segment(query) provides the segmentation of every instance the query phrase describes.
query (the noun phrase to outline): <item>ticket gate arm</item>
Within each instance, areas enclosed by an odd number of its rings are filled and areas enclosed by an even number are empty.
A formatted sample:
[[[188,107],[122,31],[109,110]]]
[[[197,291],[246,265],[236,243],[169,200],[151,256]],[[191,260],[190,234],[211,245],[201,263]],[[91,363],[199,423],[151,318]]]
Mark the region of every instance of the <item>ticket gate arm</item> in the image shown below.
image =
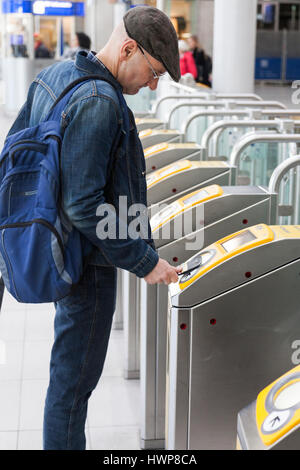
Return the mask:
[[[268,142],[281,143],[287,143],[292,142],[300,143],[300,134],[289,134],[285,133],[283,134],[275,133],[271,131],[266,131],[264,132],[251,132],[244,135],[235,145],[232,150],[229,160],[230,164],[234,165],[238,168],[242,152],[250,145],[253,143],[263,142],[268,143]]]
[[[300,110],[296,109],[270,109],[262,109],[261,112],[262,115],[271,118],[280,117],[284,118],[283,117],[292,119],[294,115],[295,117],[300,115]]]
[[[217,98],[222,99],[232,99],[251,100],[249,99],[256,101],[263,101],[263,100],[259,95],[251,93],[218,93],[214,96]]]
[[[209,94],[200,92],[196,94],[184,95],[173,94],[164,96],[155,101],[155,102],[152,107],[150,115],[156,116],[158,111],[158,109],[163,102],[166,101],[173,99],[179,100],[186,99],[195,99],[202,100],[200,99],[206,100],[208,95]]]
[[[214,108],[217,107],[226,107],[226,103],[225,101],[217,100],[209,100],[203,101],[205,100],[193,102],[186,100],[188,101],[179,101],[181,102],[175,104],[170,110],[166,117],[166,127],[169,128],[173,114],[180,108],[183,107],[193,107],[197,106],[199,108],[204,107],[202,108],[207,108],[213,106]]]
[[[223,132],[225,128],[235,127],[272,128],[276,129],[281,130],[285,123],[292,130],[294,126],[294,121],[292,120],[280,121],[282,120],[259,120],[255,119],[247,120],[225,120],[217,121],[207,128],[202,137],[200,146],[207,152],[207,157],[209,157],[208,152],[210,141],[214,136],[219,131]],[[216,151],[218,148],[218,141],[220,137],[220,134],[218,134],[218,138],[216,144]],[[213,154],[217,157],[217,151]]]
[[[184,121],[182,125],[181,130],[182,135],[183,135],[187,136],[187,132],[189,127],[193,121],[197,118],[199,118],[205,116],[211,117],[216,116],[222,116],[220,117],[227,116],[248,117],[250,114],[250,110],[231,109],[221,108],[222,109],[212,110],[207,110],[197,111],[194,113],[190,114],[186,120],[187,121]]]
[[[296,155],[291,157],[284,161],[276,167],[272,174],[270,178],[269,185],[269,191],[279,193],[281,183],[285,175],[292,169],[300,166],[300,155]],[[276,220],[278,224],[278,217],[280,216],[293,215],[295,220],[299,211],[299,189],[298,185],[295,189],[296,194],[294,194],[294,206],[286,206],[278,205],[276,215]]]
[[[182,101],[174,105],[170,110],[166,117],[166,126],[170,127],[172,117],[175,112],[178,109],[182,107],[191,107],[195,106],[200,107],[207,107],[211,106],[216,107],[224,107],[230,109],[241,108],[239,107],[248,108],[263,108],[267,107],[274,108],[286,109],[286,106],[281,103],[277,101],[265,101],[237,100],[205,100],[207,101],[202,100],[198,102],[189,102],[187,97],[187,101]]]
[[[281,182],[285,175],[287,173],[292,169],[300,165],[300,155],[296,155],[291,157],[284,161],[276,167],[272,174],[270,178],[269,185],[269,191],[278,193],[279,191]]]
[[[192,99],[221,100],[227,99],[240,100],[244,100],[263,101],[259,95],[250,93],[250,94],[244,93],[246,94],[240,93],[216,93],[200,92],[196,94],[181,95],[173,94],[164,96],[155,101],[152,107],[151,111],[151,115],[156,116],[158,109],[163,102],[171,99]],[[177,85],[176,83],[172,83],[173,87]],[[190,89],[187,90],[190,91]]]

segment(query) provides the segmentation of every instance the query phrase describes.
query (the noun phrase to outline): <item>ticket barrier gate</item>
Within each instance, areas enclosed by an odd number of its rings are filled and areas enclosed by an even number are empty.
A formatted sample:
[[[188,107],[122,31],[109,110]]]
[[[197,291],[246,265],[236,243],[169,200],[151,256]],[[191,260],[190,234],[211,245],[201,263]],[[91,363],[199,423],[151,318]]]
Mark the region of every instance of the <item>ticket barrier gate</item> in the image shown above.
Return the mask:
[[[150,112],[148,113],[144,113],[142,117],[147,117],[149,118],[154,117],[158,117],[161,113],[159,108],[167,101],[176,100],[176,102],[184,100],[200,100],[207,101],[209,106],[209,101],[223,100],[234,100],[236,101],[245,100],[257,102],[258,101],[262,101],[262,98],[257,95],[253,94],[248,94],[214,93],[200,93],[192,94],[191,93],[187,95],[183,95],[173,94],[162,96],[155,101]],[[135,117],[139,115],[135,113]]]
[[[274,223],[276,219],[277,197],[276,193],[271,193],[265,188],[257,186],[227,186],[211,185],[193,192],[177,200],[163,209],[151,218],[151,225],[154,239],[159,256],[172,264],[181,264],[194,254],[198,253],[201,246],[206,246],[210,244],[234,230],[238,230],[262,221],[268,223]],[[165,440],[166,352],[168,297],[168,288],[164,285],[148,285],[145,281],[141,281],[140,290],[141,336],[141,363],[140,368],[142,413],[141,414],[141,448],[164,448]],[[176,232],[183,222],[188,224],[187,234],[176,238]]]
[[[197,162],[182,160],[150,174],[147,178],[147,195],[149,207],[153,203],[151,212],[157,210],[161,202],[168,203],[179,198],[181,195],[190,193],[192,189],[191,186],[195,190],[213,183],[224,185],[234,185],[236,181],[235,178],[235,167],[230,166],[225,162]],[[125,345],[124,378],[131,379],[139,378],[140,374],[140,340],[139,283],[136,276],[124,270],[122,273],[122,305]],[[184,177],[183,181],[180,180],[180,175]],[[195,171],[196,175],[192,176]]]
[[[179,282],[169,286],[167,383],[166,449],[234,449],[236,445],[236,421],[239,410],[252,400],[259,390],[291,367],[291,346],[300,333],[299,310],[300,226],[271,226],[260,224],[229,235],[203,249],[183,266],[184,273]]]
[[[235,109],[241,108],[250,110],[250,108],[257,110],[260,110],[268,108],[271,109],[286,109],[286,106],[278,101],[253,101],[249,100],[233,101],[226,100],[206,101],[196,101],[194,102],[190,100],[179,100],[175,105],[171,107],[167,116],[166,117],[166,123],[165,125],[167,129],[171,126],[172,120],[175,112],[182,108],[199,108],[193,115],[199,113],[199,115],[204,111],[200,111],[202,107],[202,109],[211,107],[216,108]]]
[[[235,183],[236,176],[235,167],[230,165],[226,162],[222,161],[209,161],[201,162],[186,160],[180,160],[149,174],[146,178],[147,184],[147,193],[148,207],[152,206],[152,215],[154,212],[154,205],[161,203],[169,204],[178,198],[192,191],[209,184],[231,185]]]
[[[135,122],[138,132],[151,128],[152,129],[160,129],[164,128],[164,124],[163,121],[160,120],[155,118],[146,118],[139,117],[141,118],[136,117],[135,120]]]
[[[219,156],[219,141],[222,134],[226,129],[233,128],[241,132],[242,130],[246,131],[251,128],[251,130],[258,129],[270,129],[275,130],[280,133],[294,132],[295,130],[296,121],[289,119],[282,119],[276,118],[274,119],[254,119],[250,120],[248,119],[242,120],[230,119],[217,121],[207,128],[202,137],[200,146],[202,150],[201,151],[202,159],[205,160],[209,159],[211,155],[216,158]],[[229,154],[231,149],[227,148],[224,153]]]
[[[146,167],[146,174],[155,171],[176,161],[184,159],[200,161],[201,159],[201,150],[199,145],[195,143],[172,143],[164,142],[159,144],[149,147],[144,150],[145,161]]]
[[[181,134],[178,130],[162,129],[153,129],[149,128],[139,132],[139,136],[143,149],[164,142],[181,142]]]
[[[238,413],[237,426],[237,450],[300,450],[300,365],[294,368],[273,382],[259,393],[256,400]]]

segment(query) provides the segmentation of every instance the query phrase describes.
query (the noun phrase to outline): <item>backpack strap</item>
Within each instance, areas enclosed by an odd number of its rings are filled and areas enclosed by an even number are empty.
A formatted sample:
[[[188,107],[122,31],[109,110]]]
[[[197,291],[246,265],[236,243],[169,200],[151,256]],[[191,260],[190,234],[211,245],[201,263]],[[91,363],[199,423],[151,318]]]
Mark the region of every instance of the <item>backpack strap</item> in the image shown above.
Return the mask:
[[[100,75],[93,74],[91,75],[86,75],[75,80],[68,85],[62,92],[55,101],[51,107],[50,111],[44,121],[53,120],[60,120],[61,114],[64,108],[65,107],[75,91],[80,87],[82,83],[92,80],[99,80],[107,82],[116,90],[121,106],[124,99],[122,95],[121,99],[121,93],[117,88],[115,83],[110,78]]]
[[[129,116],[126,102],[121,92],[116,85],[113,80],[108,77],[99,74],[93,74],[91,75],[86,75],[77,79],[69,84],[62,92],[53,104],[45,120],[46,121],[54,120],[59,122],[61,118],[61,114],[74,92],[80,87],[82,83],[91,80],[101,80],[107,82],[115,89],[118,96],[119,102],[125,130],[125,133],[121,132],[120,137],[113,147],[112,152],[112,159],[110,171],[110,177],[113,173],[115,168],[116,160],[122,137],[126,140],[124,145],[127,149],[129,138]]]

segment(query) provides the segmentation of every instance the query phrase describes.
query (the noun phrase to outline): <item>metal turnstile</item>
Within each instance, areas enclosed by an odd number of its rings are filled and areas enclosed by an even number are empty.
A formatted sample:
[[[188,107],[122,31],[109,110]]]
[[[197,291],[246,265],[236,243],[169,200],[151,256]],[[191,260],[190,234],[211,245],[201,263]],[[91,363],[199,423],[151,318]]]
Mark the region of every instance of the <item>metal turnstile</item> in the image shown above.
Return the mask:
[[[237,426],[237,450],[300,450],[300,367],[299,365],[283,375],[261,391],[254,402],[244,408],[238,413]]]
[[[227,186],[211,185],[193,192],[177,200],[151,218],[151,225],[154,239],[159,256],[173,265],[183,263],[204,246],[208,245],[229,233],[260,222],[274,223],[276,219],[277,195],[270,192],[265,188],[257,186]],[[164,285],[149,285],[141,279],[140,292],[141,336],[141,361],[140,368],[141,390],[141,448],[164,448],[165,442],[166,353],[168,298],[168,288]],[[187,232],[180,236],[180,230]]]
[[[148,206],[154,205],[162,202],[168,204],[180,197],[192,191],[210,184],[230,185],[235,184],[236,168],[223,161],[209,161],[201,162],[186,160],[180,160],[151,173],[146,177],[147,183],[147,194]],[[157,208],[152,207],[151,212],[153,213]]]
[[[123,287],[123,281],[122,270],[118,268],[117,271],[117,283],[116,300],[116,304],[112,325],[112,329],[117,330],[123,330],[124,326],[123,309],[122,301]]]
[[[178,130],[154,129],[146,129],[140,132],[139,131],[139,136],[143,149],[164,142],[181,142],[181,134]]]
[[[159,144],[149,147],[144,150],[145,161],[147,174],[153,171],[155,171],[176,161],[184,159],[194,160],[201,161],[201,149],[199,145],[194,143],[172,143],[164,142]]]
[[[236,422],[238,413],[266,383],[290,369],[292,358],[292,344],[300,335],[299,313],[300,307],[299,271],[300,267],[300,226],[271,226],[260,224],[234,233],[203,249],[183,266],[185,273],[177,284],[170,284],[169,291],[167,380],[166,449],[234,449],[236,445]]]
[[[154,118],[140,118],[136,117],[135,120],[136,125],[138,132],[148,129],[152,129],[156,128],[157,130],[158,128],[160,129],[164,128],[164,122],[158,119]]]
[[[222,161],[216,162],[199,162],[182,160],[149,174],[147,178],[148,183],[147,196],[149,205],[155,202],[150,211],[154,213],[158,211],[160,202],[168,203],[193,189],[204,187],[211,183],[225,184],[235,184],[235,168]],[[140,370],[140,309],[139,311],[140,299],[139,282],[136,276],[129,272],[124,270],[122,273],[122,305],[125,345],[124,364],[124,378],[131,379],[139,378]],[[178,194],[174,192],[174,188],[178,188]],[[180,177],[184,177],[182,183]]]

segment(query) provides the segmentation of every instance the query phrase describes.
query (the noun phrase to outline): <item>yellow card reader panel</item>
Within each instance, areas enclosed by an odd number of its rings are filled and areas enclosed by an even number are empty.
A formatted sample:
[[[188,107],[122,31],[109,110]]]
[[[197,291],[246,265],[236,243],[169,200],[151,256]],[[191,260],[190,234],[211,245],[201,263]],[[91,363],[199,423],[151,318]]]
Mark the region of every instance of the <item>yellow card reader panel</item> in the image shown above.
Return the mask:
[[[166,150],[169,148],[169,144],[167,143],[161,143],[148,147],[144,150],[144,154],[145,158]]]
[[[198,162],[195,162],[187,160],[180,160],[180,161],[173,163],[162,168],[154,172],[149,174],[146,178],[147,185],[147,189],[148,189],[159,182],[168,177],[177,173],[193,168]]]
[[[158,134],[165,134],[166,136],[169,134],[174,134],[174,132],[178,132],[178,131],[167,129],[159,129],[161,130],[153,129],[149,128],[139,132],[139,138],[141,139],[148,136]]]
[[[228,167],[225,162],[202,162],[186,160],[179,160],[149,174],[146,178],[147,185],[147,189],[151,188],[151,187],[165,179],[175,174],[188,170],[196,169],[200,169],[206,167],[221,166]]]
[[[194,206],[204,202],[208,200],[222,196],[223,192],[222,188],[218,185],[211,185],[188,194],[169,205],[160,211],[152,217],[150,221],[151,227],[153,232],[157,231],[158,229],[184,211],[189,209]]]
[[[188,271],[180,279],[179,284],[180,290],[184,290],[197,279],[216,266],[222,263],[228,259],[238,254],[262,244],[270,242],[274,239],[274,234],[271,228],[263,223],[234,233],[205,248],[196,258],[197,262],[197,266],[193,270],[189,262],[185,263],[182,268],[182,272]],[[193,264],[193,259],[191,261]]]
[[[171,143],[163,142],[165,143],[161,143],[148,147],[144,150],[144,154],[145,158],[146,158],[153,155],[163,151],[170,150],[175,150],[178,148],[184,148],[195,149],[195,151],[199,149],[198,145],[194,143]]]
[[[182,266],[182,272],[184,273],[180,279],[179,284],[180,290],[184,290],[197,279],[213,268],[227,260],[241,253],[256,247],[260,245],[268,243],[275,240],[290,238],[300,238],[300,226],[268,226],[265,224],[260,224],[242,230],[229,235],[211,245],[206,248],[195,257],[198,262],[193,262],[194,257]]]
[[[256,402],[256,423],[258,432],[263,443],[267,446],[273,445],[294,429],[300,426],[300,365],[288,372],[272,383],[259,393]]]

